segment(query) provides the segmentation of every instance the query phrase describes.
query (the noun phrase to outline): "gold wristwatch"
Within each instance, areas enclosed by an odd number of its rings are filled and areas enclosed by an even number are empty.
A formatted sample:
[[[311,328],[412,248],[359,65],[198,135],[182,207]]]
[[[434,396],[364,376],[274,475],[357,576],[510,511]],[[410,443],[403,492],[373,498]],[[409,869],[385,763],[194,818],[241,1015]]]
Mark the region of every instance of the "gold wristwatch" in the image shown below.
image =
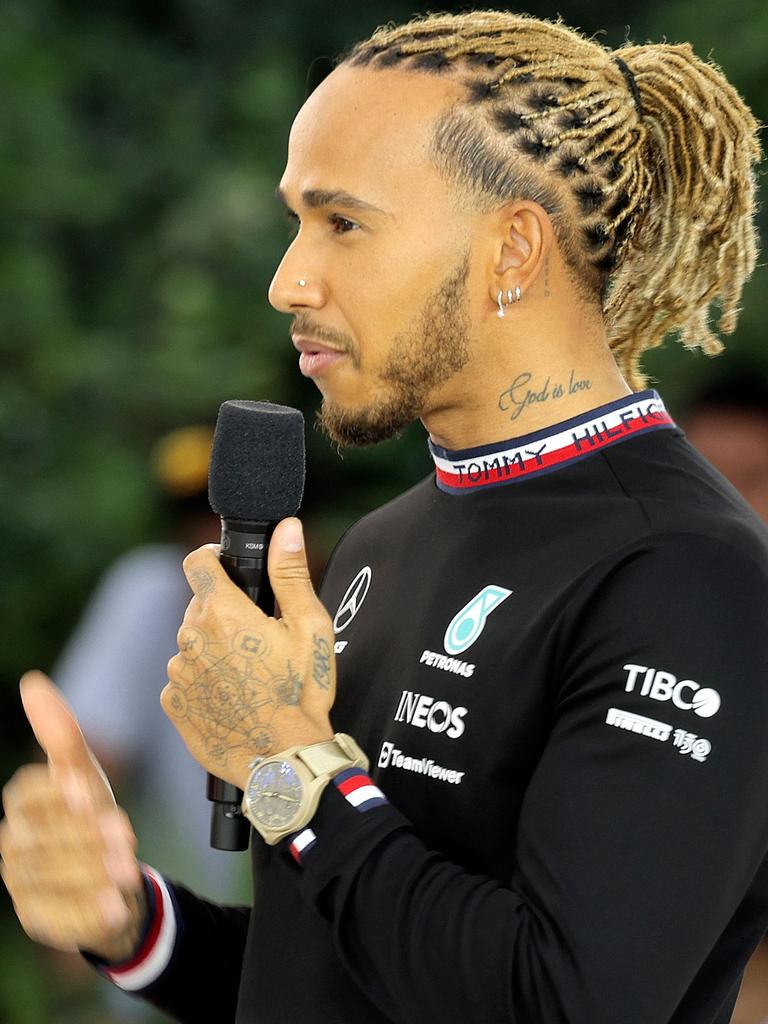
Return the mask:
[[[300,830],[309,823],[316,811],[322,792],[333,777],[347,768],[358,767],[367,771],[369,764],[366,756],[351,736],[338,732],[333,739],[305,746],[295,746],[271,756],[255,761],[244,791],[242,806],[243,813],[268,844],[273,845],[285,837]]]

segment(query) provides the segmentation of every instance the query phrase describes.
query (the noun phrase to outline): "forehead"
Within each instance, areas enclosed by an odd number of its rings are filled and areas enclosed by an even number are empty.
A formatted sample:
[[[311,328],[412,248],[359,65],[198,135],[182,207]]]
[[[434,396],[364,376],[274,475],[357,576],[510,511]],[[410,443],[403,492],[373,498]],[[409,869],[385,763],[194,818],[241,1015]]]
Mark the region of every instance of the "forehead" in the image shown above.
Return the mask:
[[[375,203],[394,197],[407,181],[411,184],[409,192],[420,191],[432,181],[437,181],[437,174],[430,162],[429,149],[436,117],[462,97],[463,89],[456,79],[393,69],[373,70],[342,65],[323,81],[300,110],[291,129],[287,164],[282,184],[287,190],[299,193],[308,189],[345,189]],[[417,180],[420,188],[412,188]]]

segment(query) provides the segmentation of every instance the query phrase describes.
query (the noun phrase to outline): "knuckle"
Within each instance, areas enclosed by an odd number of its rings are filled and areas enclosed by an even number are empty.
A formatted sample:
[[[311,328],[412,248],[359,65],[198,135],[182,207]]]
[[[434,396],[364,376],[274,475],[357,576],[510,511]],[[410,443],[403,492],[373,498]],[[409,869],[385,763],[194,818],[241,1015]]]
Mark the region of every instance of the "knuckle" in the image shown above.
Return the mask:
[[[305,563],[295,563],[287,562],[281,564],[277,570],[277,575],[279,579],[283,580],[303,582],[311,585],[308,569]]]
[[[182,567],[185,573],[186,573],[193,569],[197,564],[199,554],[197,550],[194,550],[185,556],[182,562]]]
[[[118,807],[116,816],[123,831],[127,842],[133,851],[136,849],[138,844],[137,838],[128,814],[124,809]]]
[[[37,764],[28,764],[20,767],[4,787],[2,791],[2,800],[6,815],[20,809],[24,804],[29,802],[51,784],[50,775],[47,765]]]

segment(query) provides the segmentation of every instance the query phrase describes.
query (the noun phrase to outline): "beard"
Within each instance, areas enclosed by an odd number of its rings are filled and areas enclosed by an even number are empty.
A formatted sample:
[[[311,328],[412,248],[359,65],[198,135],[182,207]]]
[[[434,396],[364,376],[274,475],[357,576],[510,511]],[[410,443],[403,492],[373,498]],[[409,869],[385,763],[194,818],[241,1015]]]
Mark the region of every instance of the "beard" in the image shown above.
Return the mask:
[[[351,410],[324,400],[317,414],[318,423],[333,442],[340,446],[362,446],[381,442],[397,435],[409,424],[422,416],[430,394],[435,388],[451,379],[465,367],[470,357],[467,288],[469,262],[467,254],[429,297],[408,328],[396,336],[386,363],[379,376],[380,397],[363,408]]]

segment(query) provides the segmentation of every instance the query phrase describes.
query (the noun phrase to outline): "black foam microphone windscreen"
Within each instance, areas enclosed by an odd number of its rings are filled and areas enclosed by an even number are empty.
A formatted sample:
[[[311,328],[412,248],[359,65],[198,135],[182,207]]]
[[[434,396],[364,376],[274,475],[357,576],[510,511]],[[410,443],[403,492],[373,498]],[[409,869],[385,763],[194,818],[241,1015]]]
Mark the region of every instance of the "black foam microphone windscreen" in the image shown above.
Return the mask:
[[[296,513],[302,500],[305,473],[304,421],[301,412],[292,408],[266,402],[231,400],[221,405],[215,431],[209,471],[209,498],[212,509],[220,515],[222,524],[220,561],[228,576],[269,616],[276,610],[267,570],[267,554],[270,537],[277,522]],[[224,850],[243,850],[247,848],[251,826],[241,812],[242,792],[230,783],[209,774],[207,788],[208,799],[212,801],[211,846]]]
[[[305,476],[304,421],[301,412],[293,408],[267,402],[230,400],[221,405],[216,425],[209,471],[209,498],[211,506],[223,519],[258,521],[263,520],[278,520],[296,513],[301,503]]]

